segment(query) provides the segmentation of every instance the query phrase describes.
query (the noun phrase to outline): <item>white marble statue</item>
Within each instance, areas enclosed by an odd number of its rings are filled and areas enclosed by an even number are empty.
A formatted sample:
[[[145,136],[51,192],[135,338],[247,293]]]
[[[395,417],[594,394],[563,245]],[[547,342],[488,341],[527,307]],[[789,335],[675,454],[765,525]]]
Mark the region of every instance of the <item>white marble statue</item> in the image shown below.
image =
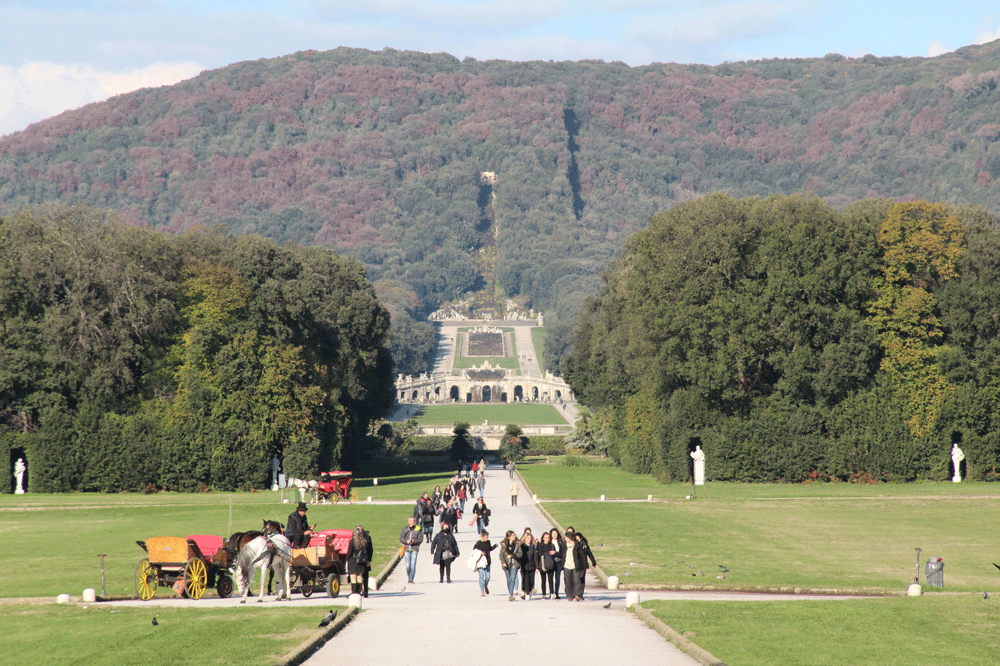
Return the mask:
[[[951,452],[951,456],[954,468],[954,474],[952,480],[955,483],[960,483],[962,480],[960,469],[960,464],[965,458],[963,451],[959,448],[957,444],[954,444]]]
[[[280,464],[279,458],[275,455],[271,461],[272,481],[271,490],[275,491],[279,490],[278,480],[278,476]]]
[[[694,451],[689,454],[694,461],[694,481],[695,485],[705,485],[705,455],[699,444]]]
[[[26,466],[22,458],[19,458],[15,464],[15,470],[14,474],[16,478],[15,494],[24,494],[25,492],[23,488],[23,477],[26,470]]]

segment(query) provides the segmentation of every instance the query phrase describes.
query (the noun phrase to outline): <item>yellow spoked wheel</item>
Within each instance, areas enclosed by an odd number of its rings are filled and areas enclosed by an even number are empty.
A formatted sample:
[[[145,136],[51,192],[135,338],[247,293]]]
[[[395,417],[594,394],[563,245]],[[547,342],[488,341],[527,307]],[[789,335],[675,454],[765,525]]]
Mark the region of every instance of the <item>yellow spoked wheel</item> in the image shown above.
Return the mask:
[[[135,570],[134,580],[136,593],[139,598],[144,601],[151,599],[155,594],[158,585],[156,572],[151,565],[148,558],[144,558],[139,561]]]
[[[330,498],[331,502],[335,504],[339,502],[340,498],[339,494],[336,492],[332,492]]]
[[[357,491],[353,489],[350,493],[350,500],[352,504],[356,504],[358,502],[359,496]]]
[[[329,598],[335,598],[339,596],[341,586],[339,574],[335,571],[334,571],[327,577],[326,588]]]
[[[201,559],[192,557],[188,560],[184,571],[184,594],[189,598],[197,600],[203,596],[207,587],[207,569],[204,562]]]

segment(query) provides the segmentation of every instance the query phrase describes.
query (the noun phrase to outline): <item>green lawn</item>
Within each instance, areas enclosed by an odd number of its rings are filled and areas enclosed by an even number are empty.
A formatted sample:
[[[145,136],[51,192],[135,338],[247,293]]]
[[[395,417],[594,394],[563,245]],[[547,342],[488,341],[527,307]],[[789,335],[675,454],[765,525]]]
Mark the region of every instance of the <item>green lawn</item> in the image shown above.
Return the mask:
[[[326,610],[313,608],[243,606],[236,608],[113,608],[102,604],[78,605],[0,605],[0,623],[3,627],[5,662],[22,666],[48,666],[52,664],[224,664],[257,665],[272,664],[313,634]],[[159,626],[151,625],[155,614]]]
[[[471,328],[464,327],[458,329],[456,340],[456,352],[453,364],[453,369],[458,370],[481,366],[485,362],[489,362],[491,366],[514,370],[520,372],[516,342],[513,328],[499,328],[502,332],[510,334],[511,342],[510,354],[503,356],[480,357],[464,356],[461,353],[463,338]]]
[[[0,576],[0,597],[22,597],[55,596],[63,592],[78,596],[89,586],[101,592],[100,554],[105,554],[106,590],[109,596],[134,596],[134,572],[137,562],[146,555],[134,542],[153,536],[185,536],[193,534],[215,534],[226,537],[233,531],[259,529],[263,518],[285,520],[294,507],[277,502],[278,493],[207,494],[105,495],[81,494],[0,496],[0,524],[6,536],[0,542],[0,562],[18,562],[17,575]],[[377,573],[399,549],[398,534],[411,512],[410,506],[369,505],[363,503],[311,506],[307,518],[320,529],[353,528],[358,522],[371,532],[375,550],[373,568]],[[157,595],[174,595],[168,588],[158,588]],[[232,496],[232,531],[228,526]]]
[[[993,596],[985,600],[978,593],[959,595],[940,595],[917,597],[816,601],[752,601],[730,602],[682,601],[649,601],[641,604],[679,633],[691,635],[690,639],[725,663],[760,666],[834,666],[868,664],[883,666],[981,666],[997,663],[996,644],[996,619],[1000,612],[1000,605]]]
[[[545,369],[544,355],[545,343],[547,336],[547,330],[543,327],[535,327],[531,329],[531,335],[535,353],[540,368]]]
[[[577,468],[539,463],[519,467],[531,490],[540,497],[594,498],[603,492],[607,497],[643,498],[650,494],[668,501],[643,502],[551,501],[543,505],[564,526],[572,525],[588,536],[597,559],[607,573],[619,575],[623,583],[751,589],[802,588],[897,593],[904,591],[915,574],[916,548],[923,548],[921,570],[928,557],[944,557],[946,591],[972,592],[1000,585],[1000,575],[991,563],[1000,559],[992,526],[1000,507],[1000,488],[994,484],[927,484],[856,486],[849,484],[776,485],[712,484],[699,489],[697,500],[684,500],[691,487],[685,484],[659,484],[649,476],[631,475],[614,468]]]
[[[488,421],[492,424],[503,425],[514,423],[522,426],[531,425],[567,425],[566,419],[561,415],[556,407],[548,404],[466,403],[457,404],[441,404],[421,406],[415,418],[420,425],[452,425],[457,422],[467,422],[475,425]]]

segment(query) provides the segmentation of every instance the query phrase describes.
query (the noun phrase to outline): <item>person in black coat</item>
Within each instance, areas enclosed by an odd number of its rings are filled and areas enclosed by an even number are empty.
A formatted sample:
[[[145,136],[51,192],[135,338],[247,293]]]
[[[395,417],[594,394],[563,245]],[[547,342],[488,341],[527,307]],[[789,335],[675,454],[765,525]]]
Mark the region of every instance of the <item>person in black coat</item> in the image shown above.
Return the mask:
[[[553,580],[553,586],[554,599],[560,599],[559,594],[561,584],[563,576],[563,566],[566,550],[566,545],[558,529],[553,528],[550,532],[551,540],[554,547],[553,554],[553,558],[555,566]]]
[[[458,510],[456,506],[456,500],[453,498],[441,509],[440,520],[441,525],[448,524],[450,527],[453,534],[457,533],[458,517]]]
[[[596,566],[596,561],[593,555],[586,539],[582,533],[575,532],[575,544],[572,551],[575,567],[575,601],[582,601],[585,587],[585,579],[588,559],[592,566]]]
[[[307,505],[303,502],[299,502],[295,512],[289,515],[284,534],[294,548],[298,548],[308,546],[312,533],[312,531],[306,519]]]
[[[535,574],[537,566],[537,543],[530,532],[526,532],[521,538],[522,550],[521,565],[522,591],[521,598],[530,600],[535,584]]]
[[[431,544],[431,552],[433,556],[433,562],[439,565],[440,582],[443,583],[446,577],[449,584],[451,583],[451,564],[457,558],[460,553],[458,545],[454,536],[451,532],[451,527],[449,523],[442,523],[441,529],[434,538]]]

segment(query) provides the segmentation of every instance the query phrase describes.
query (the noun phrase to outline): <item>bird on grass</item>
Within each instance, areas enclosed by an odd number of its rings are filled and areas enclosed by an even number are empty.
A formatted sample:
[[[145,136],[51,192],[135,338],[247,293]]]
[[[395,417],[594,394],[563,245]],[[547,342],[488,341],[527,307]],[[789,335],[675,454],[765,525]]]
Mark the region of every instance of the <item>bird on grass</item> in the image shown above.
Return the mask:
[[[984,591],[981,594],[984,599],[988,599],[988,592]]]
[[[326,617],[319,623],[319,627],[325,627],[329,625],[335,618],[337,614],[337,611],[331,609]]]
[[[158,626],[158,623],[155,615],[154,618],[152,620],[152,626]]]
[[[611,607],[612,603],[610,602],[607,603],[607,604],[603,606],[603,608],[608,609]]]

